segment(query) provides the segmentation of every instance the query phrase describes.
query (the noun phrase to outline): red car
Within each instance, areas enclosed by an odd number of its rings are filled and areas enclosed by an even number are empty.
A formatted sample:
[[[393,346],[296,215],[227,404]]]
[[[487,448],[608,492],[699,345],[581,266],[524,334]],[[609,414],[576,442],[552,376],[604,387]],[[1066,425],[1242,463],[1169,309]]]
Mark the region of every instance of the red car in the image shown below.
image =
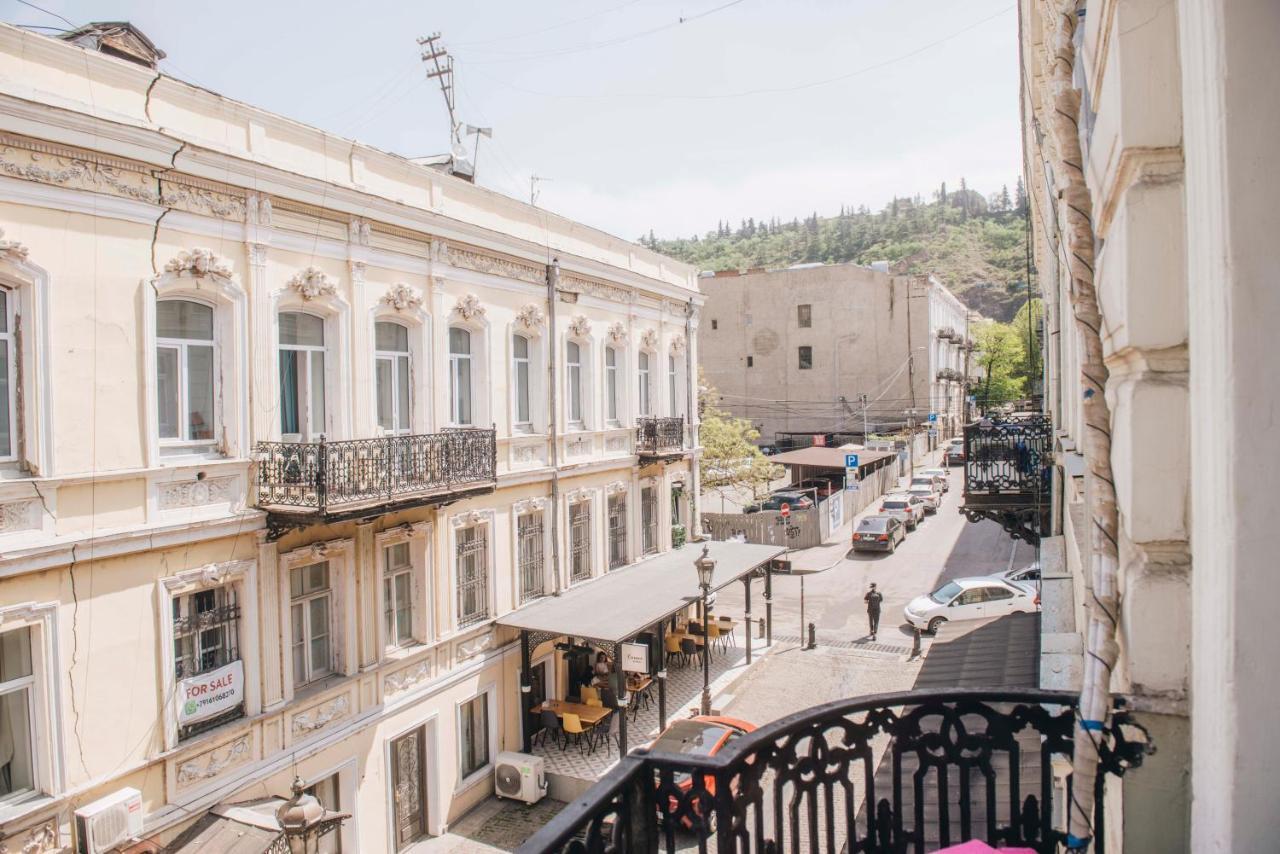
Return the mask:
[[[649,747],[649,751],[700,756],[713,756],[730,742],[756,729],[755,725],[741,720],[720,716],[697,716],[690,718],[673,721]],[[678,772],[675,776],[675,782],[682,792],[688,792],[692,787],[692,774]],[[706,791],[712,796],[715,792],[715,779],[708,774],[705,778]],[[674,814],[678,809],[678,801],[673,795],[669,800],[667,814]],[[693,814],[699,817],[703,815],[700,800],[695,800],[692,805]],[[685,815],[680,822],[687,829],[693,829],[692,817]]]

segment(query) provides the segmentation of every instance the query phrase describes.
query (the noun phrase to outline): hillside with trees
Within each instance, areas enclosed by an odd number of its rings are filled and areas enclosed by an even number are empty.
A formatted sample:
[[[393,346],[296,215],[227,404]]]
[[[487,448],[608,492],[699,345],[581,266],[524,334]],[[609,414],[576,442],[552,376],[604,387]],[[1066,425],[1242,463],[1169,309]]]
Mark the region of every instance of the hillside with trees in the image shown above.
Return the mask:
[[[641,244],[709,271],[788,267],[794,264],[888,261],[894,274],[935,275],[973,309],[996,320],[1009,321],[1026,299],[1026,196],[1020,177],[1011,194],[1007,185],[987,196],[967,187],[963,178],[955,189],[943,182],[928,201],[919,196],[896,198],[877,213],[863,207],[844,206],[836,216],[819,216],[816,212],[802,220],[780,221],[777,217],[748,218],[737,223],[719,222],[715,230],[688,238],[657,239],[652,231],[640,239]]]

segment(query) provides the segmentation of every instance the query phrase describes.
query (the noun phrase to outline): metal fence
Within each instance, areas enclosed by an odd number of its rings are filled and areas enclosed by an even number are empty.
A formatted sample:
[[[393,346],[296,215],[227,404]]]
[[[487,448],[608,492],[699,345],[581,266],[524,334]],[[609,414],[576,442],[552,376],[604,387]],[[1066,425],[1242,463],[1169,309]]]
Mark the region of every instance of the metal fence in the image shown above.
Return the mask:
[[[702,513],[704,530],[713,540],[725,540],[741,535],[750,543],[788,547],[798,549],[821,545],[823,537],[820,514],[826,511],[815,509],[792,511],[789,518],[785,520],[778,511],[764,511],[748,514],[730,514]]]
[[[998,494],[1006,493],[1049,494],[1051,484],[1052,452],[1052,430],[1050,420],[1042,415],[1006,422],[984,420],[964,427],[965,465],[965,494],[981,493]]]
[[[637,419],[636,438],[636,454],[659,454],[680,452],[684,446],[684,417],[659,417],[645,416]]]

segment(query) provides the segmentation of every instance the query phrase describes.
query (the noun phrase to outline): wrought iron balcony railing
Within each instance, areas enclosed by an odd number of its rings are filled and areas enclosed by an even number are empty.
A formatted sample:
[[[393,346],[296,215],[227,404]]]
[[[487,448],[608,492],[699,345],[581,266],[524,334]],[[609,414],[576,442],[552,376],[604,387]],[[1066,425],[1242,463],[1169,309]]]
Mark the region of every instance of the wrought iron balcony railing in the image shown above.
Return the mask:
[[[675,455],[682,453],[684,449],[684,420],[682,416],[672,417],[659,417],[645,416],[637,419],[636,438],[636,453],[641,456],[652,456]]]
[[[964,377],[963,373],[957,370],[949,368],[942,368],[937,373],[937,380],[942,381],[962,381]]]
[[[1036,544],[1046,525],[1051,504],[1052,476],[1052,427],[1049,419],[1039,414],[1008,421],[983,420],[964,427],[965,472],[963,512],[969,520],[993,519],[1014,537]]]
[[[492,429],[452,429],[440,433],[397,436],[345,441],[290,442],[261,442],[256,445],[257,506],[274,513],[324,516],[382,505],[409,503],[436,495],[494,485],[496,478],[496,431]]]
[[[788,851],[923,852],[974,837],[999,846],[1022,846],[1053,853],[1066,838],[1058,823],[1070,794],[1070,778],[1055,778],[1055,760],[1071,760],[1076,694],[1029,690],[959,690],[945,693],[903,692],[836,702],[794,714],[728,743],[714,756],[635,751],[519,848],[519,854],[643,852],[697,850],[776,852]],[[1138,765],[1151,746],[1145,738],[1126,742],[1127,716],[1117,711],[1097,734],[1104,772],[1119,774]],[[1092,796],[1095,804],[1094,850],[1101,852],[1105,837],[1101,805],[1107,773],[1100,773]]]

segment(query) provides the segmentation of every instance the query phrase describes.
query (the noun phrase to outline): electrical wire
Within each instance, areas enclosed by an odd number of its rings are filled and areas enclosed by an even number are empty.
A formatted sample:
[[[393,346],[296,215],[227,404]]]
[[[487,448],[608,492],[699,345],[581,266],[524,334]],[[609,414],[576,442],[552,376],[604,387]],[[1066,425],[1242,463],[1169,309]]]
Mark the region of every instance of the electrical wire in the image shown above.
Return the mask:
[[[65,22],[71,29],[75,29],[79,26],[57,13],[53,12],[27,0],[17,0],[17,2],[23,5]]]
[[[598,11],[588,15],[554,24],[538,30],[529,31],[522,33],[469,42],[465,41],[455,43],[455,46],[466,47],[476,45],[482,45],[531,37],[539,35],[621,10],[640,2],[640,0],[629,0],[621,5]]]

